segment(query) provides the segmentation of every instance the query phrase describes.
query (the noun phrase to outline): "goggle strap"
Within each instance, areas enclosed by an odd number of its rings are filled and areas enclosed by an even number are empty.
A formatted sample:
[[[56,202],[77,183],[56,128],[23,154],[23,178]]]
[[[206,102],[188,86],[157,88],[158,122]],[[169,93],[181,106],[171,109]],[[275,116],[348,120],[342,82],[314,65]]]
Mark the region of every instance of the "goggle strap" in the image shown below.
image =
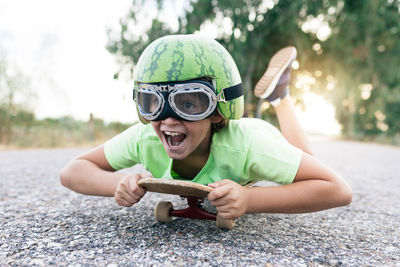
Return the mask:
[[[224,89],[221,91],[223,95],[223,100],[228,101],[235,99],[243,95],[244,95],[244,89],[242,83],[235,85]]]
[[[222,99],[226,101],[230,101],[231,100],[239,97],[243,95],[244,95],[244,89],[242,83],[236,85],[223,89],[220,94],[222,94]],[[135,89],[133,89],[133,100],[135,100]]]

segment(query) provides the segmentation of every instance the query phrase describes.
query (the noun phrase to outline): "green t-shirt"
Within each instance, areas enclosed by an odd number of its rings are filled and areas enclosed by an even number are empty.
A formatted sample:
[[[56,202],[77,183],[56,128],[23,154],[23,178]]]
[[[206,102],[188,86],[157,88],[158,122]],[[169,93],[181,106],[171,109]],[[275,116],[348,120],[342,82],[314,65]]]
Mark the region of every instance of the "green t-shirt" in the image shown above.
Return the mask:
[[[253,180],[265,180],[283,184],[292,183],[301,161],[302,151],[288,143],[277,129],[267,122],[257,119],[243,118],[239,120],[230,120],[229,125],[225,128],[213,134],[209,157],[207,163],[192,181],[202,184],[207,184],[224,179],[229,179],[244,184]],[[116,170],[128,168],[138,163],[142,164],[155,177],[173,179],[177,177],[176,173],[172,171],[173,160],[166,153],[161,142],[150,124],[137,123],[122,133],[107,141],[104,148],[107,161]]]

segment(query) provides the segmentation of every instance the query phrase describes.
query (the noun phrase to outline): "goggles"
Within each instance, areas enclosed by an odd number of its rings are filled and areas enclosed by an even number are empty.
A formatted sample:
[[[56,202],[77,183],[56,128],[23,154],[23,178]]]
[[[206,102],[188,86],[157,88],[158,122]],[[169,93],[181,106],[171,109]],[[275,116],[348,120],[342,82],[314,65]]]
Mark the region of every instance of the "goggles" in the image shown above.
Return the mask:
[[[241,84],[224,89],[217,95],[213,86],[209,82],[197,80],[192,80],[188,82],[172,83],[158,83],[154,84],[140,83],[134,95],[138,106],[138,111],[142,117],[149,121],[156,121],[165,119],[169,117],[173,117],[189,121],[198,121],[206,118],[212,115],[216,109],[218,101],[225,102],[243,95],[243,88]]]

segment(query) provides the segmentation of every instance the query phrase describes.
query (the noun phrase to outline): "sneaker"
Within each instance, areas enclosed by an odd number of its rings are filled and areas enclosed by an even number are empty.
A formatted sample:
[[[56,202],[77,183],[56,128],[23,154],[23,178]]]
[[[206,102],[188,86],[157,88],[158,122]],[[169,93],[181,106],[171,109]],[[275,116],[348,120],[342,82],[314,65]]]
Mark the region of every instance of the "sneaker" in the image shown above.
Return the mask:
[[[297,55],[297,51],[295,47],[290,46],[282,49],[277,52],[271,59],[269,63],[268,67],[266,71],[256,85],[254,91],[255,96],[260,98],[265,99],[270,102],[273,106],[279,105],[280,101],[289,94],[289,90],[288,86],[290,79],[291,69],[291,64],[295,59]]]

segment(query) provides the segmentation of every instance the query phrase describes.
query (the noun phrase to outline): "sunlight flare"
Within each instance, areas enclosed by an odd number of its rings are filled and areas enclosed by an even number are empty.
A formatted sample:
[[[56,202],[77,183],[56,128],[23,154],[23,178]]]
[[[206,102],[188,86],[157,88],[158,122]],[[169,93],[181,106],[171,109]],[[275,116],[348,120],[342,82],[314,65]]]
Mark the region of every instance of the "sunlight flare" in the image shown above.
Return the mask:
[[[302,125],[307,132],[316,134],[329,135],[339,135],[341,131],[341,126],[337,121],[335,117],[335,107],[324,98],[323,97],[311,92],[305,92],[302,97],[304,101],[306,107],[304,111],[299,111],[299,118]]]

